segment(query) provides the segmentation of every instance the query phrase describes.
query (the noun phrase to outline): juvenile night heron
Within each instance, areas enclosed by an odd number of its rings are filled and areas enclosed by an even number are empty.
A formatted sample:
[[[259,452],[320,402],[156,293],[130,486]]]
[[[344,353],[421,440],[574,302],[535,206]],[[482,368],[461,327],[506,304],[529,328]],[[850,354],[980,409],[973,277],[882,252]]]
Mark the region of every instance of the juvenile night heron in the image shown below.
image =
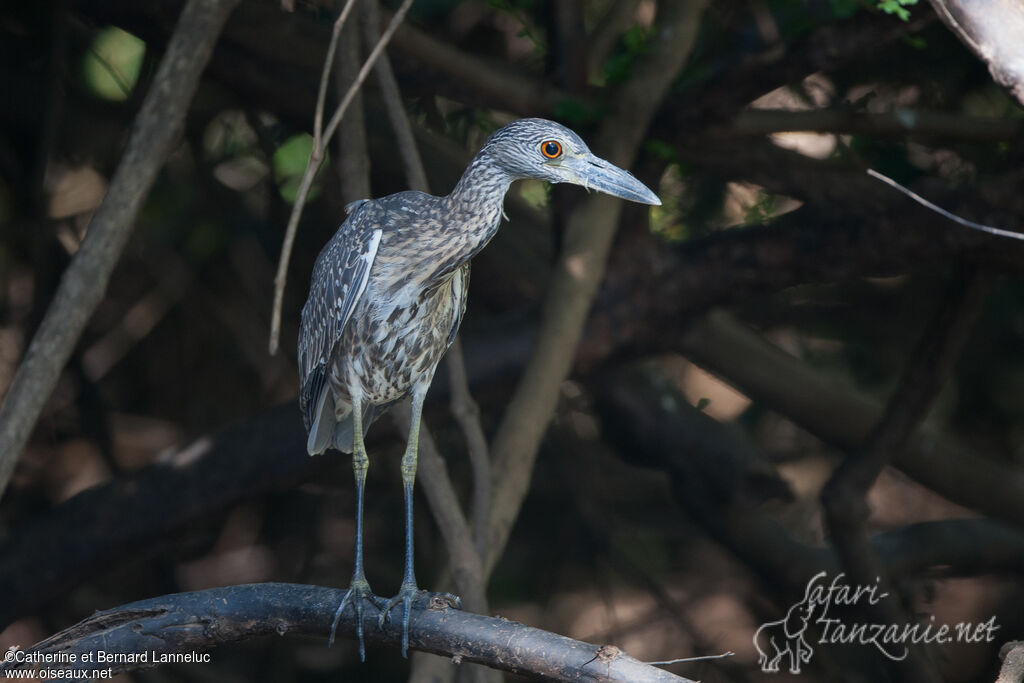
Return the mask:
[[[352,454],[356,485],[356,540],[354,570],[349,591],[337,609],[331,635],[348,603],[355,609],[360,656],[365,657],[362,626],[363,602],[368,600],[380,610],[380,625],[399,602],[404,608],[402,650],[407,655],[410,606],[418,591],[413,568],[413,493],[422,405],[439,361],[455,337],[465,310],[470,260],[492,239],[501,224],[504,197],[512,181],[531,177],[553,183],[569,182],[636,202],[658,205],[658,197],[629,173],[593,155],[578,134],[559,124],[539,118],[513,121],[490,136],[448,197],[438,197],[409,190],[378,199],[357,201],[347,206],[349,216],[320,253],[314,268],[309,296],[303,308],[298,348],[301,385],[300,404],[308,434],[307,451],[316,455],[330,448]],[[412,418],[402,465],[405,509],[405,566],[400,593],[386,601],[372,594],[363,570],[362,525],[364,484],[369,463],[363,438],[371,422],[392,404],[411,394]]]

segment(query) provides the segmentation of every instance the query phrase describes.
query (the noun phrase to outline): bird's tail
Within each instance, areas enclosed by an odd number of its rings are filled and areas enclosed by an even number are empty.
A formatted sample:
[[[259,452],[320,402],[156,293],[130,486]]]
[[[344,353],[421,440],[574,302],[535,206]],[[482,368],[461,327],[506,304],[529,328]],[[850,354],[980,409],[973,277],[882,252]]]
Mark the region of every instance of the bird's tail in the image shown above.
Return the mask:
[[[313,420],[309,427],[309,433],[307,443],[307,451],[311,456],[323,453],[331,444],[332,431],[335,424],[333,395],[329,388],[325,386],[320,393],[313,416]]]
[[[353,450],[354,423],[351,412],[333,426],[332,444],[334,448],[344,453],[351,454]],[[364,438],[370,426],[374,421],[390,408],[392,403],[384,405],[369,405],[364,407],[362,423]]]
[[[351,454],[353,450],[354,423],[350,403],[348,409],[340,418],[336,415],[333,394],[329,387],[325,387],[320,396],[309,431],[307,450],[310,455],[320,454],[332,447],[344,453]],[[363,432],[364,436],[372,423],[392,406],[392,402],[384,405],[368,405],[363,408]]]

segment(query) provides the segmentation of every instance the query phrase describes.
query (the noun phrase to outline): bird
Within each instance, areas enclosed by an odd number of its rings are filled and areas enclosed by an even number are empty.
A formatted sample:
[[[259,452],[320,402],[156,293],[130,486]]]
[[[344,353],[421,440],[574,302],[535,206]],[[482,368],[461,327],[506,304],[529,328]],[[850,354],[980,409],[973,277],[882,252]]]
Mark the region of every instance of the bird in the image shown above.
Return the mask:
[[[413,567],[413,495],[422,407],[437,366],[454,339],[465,313],[471,261],[495,235],[504,217],[503,200],[512,182],[529,178],[555,183],[570,183],[638,203],[660,206],[659,197],[630,173],[593,154],[580,136],[557,122],[535,118],[513,120],[490,135],[447,197],[409,190],[376,199],[361,199],[346,206],[347,218],[323,248],[314,264],[308,298],[302,310],[297,350],[300,379],[300,408],[308,434],[307,450],[311,456],[332,449],[351,454],[356,487],[355,554],[351,584],[335,614],[330,642],[346,606],[354,607],[360,658],[365,661],[363,624],[364,601],[378,608],[381,628],[394,607],[403,605],[402,654],[407,657],[411,605],[419,592]],[[387,601],[372,594],[363,567],[363,495],[369,461],[363,438],[371,423],[397,401],[411,396],[412,414],[407,443],[401,462],[405,518],[405,561],[400,592]],[[458,598],[445,594],[455,605]]]

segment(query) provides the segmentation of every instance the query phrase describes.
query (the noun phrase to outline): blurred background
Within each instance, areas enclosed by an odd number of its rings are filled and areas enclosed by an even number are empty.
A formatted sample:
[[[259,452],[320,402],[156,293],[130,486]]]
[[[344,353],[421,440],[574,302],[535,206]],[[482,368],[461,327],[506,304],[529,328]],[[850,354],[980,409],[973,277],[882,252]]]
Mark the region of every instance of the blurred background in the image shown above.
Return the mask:
[[[951,301],[972,309],[949,375],[936,368],[940,388],[921,425],[913,424],[868,493],[868,530],[906,618],[945,623],[997,621],[994,641],[924,648],[942,681],[994,681],[1002,644],[1022,637],[1024,542],[1024,245],[957,227],[864,174],[874,167],[965,218],[1018,230],[1024,213],[1024,112],[927,6],[844,0],[726,0],[692,8],[684,65],[655,103],[631,170],[663,198],[663,207],[626,206],[574,365],[540,449],[530,490],[487,589],[491,613],[590,642],[615,644],[642,661],[734,652],[729,658],[671,668],[701,681],[758,681],[795,676],[762,672],[752,637],[760,624],[783,617],[816,572],[839,573],[820,496],[833,470],[900,401],[890,402],[909,363],[927,366],[927,341],[945,334],[942,314]],[[100,609],[168,593],[263,580],[346,586],[353,556],[354,489],[348,456],[307,457],[298,407],[295,337],[314,259],[358,193],[344,164],[359,162],[373,197],[409,187],[376,77],[368,78],[312,188],[289,265],[280,353],[267,354],[274,275],[284,229],[309,154],[317,83],[338,6],[331,2],[248,0],[230,18],[192,104],[183,135],[151,191],[108,289],[42,415],[0,506],[0,649],[30,645]],[[105,192],[183,1],[53,0],[0,6],[0,392],[2,396]],[[554,118],[600,143],[649,68],[673,3],[644,0],[417,0],[387,51],[433,192],[446,194],[489,133],[521,115]],[[493,436],[533,350],[567,222],[588,195],[580,189],[525,181],[514,185],[505,204],[510,220],[476,260],[462,337],[469,382],[486,435]],[[244,642],[213,651],[212,663],[134,672],[121,681],[405,680],[411,671],[394,647],[371,645],[364,665],[350,641],[287,637]],[[366,525],[367,574],[377,593],[391,595],[402,580],[401,434],[387,417],[370,430]],[[902,676],[870,645],[816,645],[800,677],[809,680],[897,680]],[[472,475],[442,364],[425,415],[466,509],[472,496]],[[423,498],[417,498],[417,570],[422,587],[450,588],[445,548]],[[343,39],[329,109],[370,47],[356,29]],[[970,305],[956,297],[965,286],[981,290]],[[377,7],[385,22],[397,2]]]

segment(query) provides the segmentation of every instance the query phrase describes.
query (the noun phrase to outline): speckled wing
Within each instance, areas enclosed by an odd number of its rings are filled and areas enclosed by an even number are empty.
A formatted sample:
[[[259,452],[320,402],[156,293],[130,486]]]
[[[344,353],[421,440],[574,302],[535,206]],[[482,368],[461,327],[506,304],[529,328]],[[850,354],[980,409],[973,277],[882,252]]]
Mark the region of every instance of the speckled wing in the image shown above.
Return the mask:
[[[361,202],[351,208],[356,210],[345,222],[319,255],[313,272],[309,296],[303,308],[298,346],[298,362],[300,374],[300,405],[307,430],[311,430],[323,412],[328,373],[331,365],[331,358],[356,305],[365,290],[383,231],[374,225],[366,208],[370,202]]]

